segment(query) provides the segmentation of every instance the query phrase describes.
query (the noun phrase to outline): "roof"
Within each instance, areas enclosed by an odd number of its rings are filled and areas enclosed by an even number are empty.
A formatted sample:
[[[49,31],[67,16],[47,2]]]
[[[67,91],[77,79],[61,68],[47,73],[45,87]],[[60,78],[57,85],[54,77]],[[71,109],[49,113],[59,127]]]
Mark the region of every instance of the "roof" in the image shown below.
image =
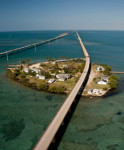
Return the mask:
[[[56,79],[51,79],[47,82],[54,82],[55,80]]]
[[[99,92],[99,89],[93,89],[93,92]]]
[[[101,66],[99,66],[95,69],[98,70],[100,69],[105,70],[105,68]]]
[[[67,79],[71,76],[69,74],[57,74],[56,77],[59,78],[65,78]]]
[[[109,77],[107,76],[102,76],[101,79],[104,80],[108,80]]]
[[[24,72],[28,72],[29,70],[29,68],[24,68],[23,70]]]

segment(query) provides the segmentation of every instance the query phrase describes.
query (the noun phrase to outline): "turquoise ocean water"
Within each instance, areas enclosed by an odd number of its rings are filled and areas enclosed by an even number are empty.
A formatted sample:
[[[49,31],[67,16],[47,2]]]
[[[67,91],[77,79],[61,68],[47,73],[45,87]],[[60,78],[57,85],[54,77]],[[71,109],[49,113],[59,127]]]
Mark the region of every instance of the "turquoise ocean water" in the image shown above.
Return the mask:
[[[48,57],[52,57],[56,58],[60,56],[67,56],[72,58],[83,57],[81,49],[76,37],[75,33],[74,33],[63,38],[53,42],[49,44],[38,46],[36,51],[32,48],[9,56],[9,60],[7,61],[6,57],[0,58],[0,150],[31,150],[48,125],[59,108],[66,98],[66,96],[62,95],[50,94],[48,93],[35,91],[25,87],[13,81],[9,80],[6,74],[6,65],[11,64],[17,64],[23,59],[30,57],[31,59],[31,63],[44,61]],[[120,79],[118,88],[111,93],[107,97],[103,98],[91,99],[85,98],[81,98],[74,114],[58,148],[60,150],[70,150],[74,149],[79,150],[124,150],[124,79],[124,75],[120,75]],[[114,71],[124,71],[124,31],[78,31],[90,55],[92,62],[101,63],[105,63],[112,66]],[[54,37],[66,31],[27,31],[23,32],[0,32],[0,52],[25,45]]]

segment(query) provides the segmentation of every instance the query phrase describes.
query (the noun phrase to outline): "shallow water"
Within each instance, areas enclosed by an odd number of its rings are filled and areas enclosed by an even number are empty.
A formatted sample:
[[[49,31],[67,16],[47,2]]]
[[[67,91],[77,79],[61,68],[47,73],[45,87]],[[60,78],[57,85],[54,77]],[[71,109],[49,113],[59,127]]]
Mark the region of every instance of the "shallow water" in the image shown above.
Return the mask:
[[[31,63],[44,61],[48,57],[68,56],[72,58],[82,57],[83,55],[79,44],[76,38],[74,33],[62,39],[60,39],[49,44],[38,46],[36,51],[32,48],[9,56],[9,60],[7,62],[6,57],[0,58],[0,150],[23,150],[27,150],[32,149],[39,138],[42,134],[49,123],[67,96],[45,93],[32,90],[23,86],[18,83],[9,80],[6,75],[6,64],[17,64],[23,59],[30,57],[31,59]],[[124,75],[120,75],[120,80],[119,84],[118,89],[111,93],[108,97],[104,98],[91,99],[85,98],[81,98],[75,112],[63,137],[58,149],[63,150],[71,150],[75,148],[77,150],[124,150],[124,109]],[[124,71],[124,32],[110,31],[78,31],[90,55],[93,62],[101,63],[105,63],[111,65],[114,71]],[[52,37],[56,36],[62,33],[64,31],[33,31],[31,32],[12,32],[0,33],[0,51],[7,50],[42,40],[48,39]]]

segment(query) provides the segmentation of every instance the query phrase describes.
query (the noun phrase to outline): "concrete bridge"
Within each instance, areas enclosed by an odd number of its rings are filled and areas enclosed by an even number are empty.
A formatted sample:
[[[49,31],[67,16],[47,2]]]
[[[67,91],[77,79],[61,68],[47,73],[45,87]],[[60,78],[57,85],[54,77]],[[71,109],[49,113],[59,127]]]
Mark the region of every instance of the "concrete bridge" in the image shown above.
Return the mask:
[[[81,89],[83,84],[85,81],[89,72],[90,68],[90,58],[88,53],[78,33],[76,32],[82,49],[86,60],[85,67],[82,74],[80,78],[71,92],[59,110],[51,122],[42,136],[36,145],[34,149],[35,150],[47,150],[52,142],[54,141],[54,138],[57,132],[63,123],[63,122],[71,107],[74,102],[77,95]]]
[[[6,56],[7,55],[8,56],[10,54],[24,50],[30,48],[35,47],[39,45],[45,44],[56,40],[61,38],[69,34],[70,33],[64,33],[54,38],[49,39],[47,40],[36,43],[25,46],[19,48],[13,49],[6,51],[0,53],[0,57]]]
[[[111,71],[112,74],[124,74],[124,72],[115,71]]]

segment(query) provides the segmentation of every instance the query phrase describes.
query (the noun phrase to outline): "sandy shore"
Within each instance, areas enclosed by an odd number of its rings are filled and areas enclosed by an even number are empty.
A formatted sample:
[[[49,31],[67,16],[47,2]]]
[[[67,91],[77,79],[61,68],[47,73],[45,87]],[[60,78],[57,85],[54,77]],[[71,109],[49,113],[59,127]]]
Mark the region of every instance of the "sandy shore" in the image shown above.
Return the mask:
[[[42,63],[37,63],[29,66],[31,67],[34,68],[32,67],[39,68],[40,68],[40,64]]]

